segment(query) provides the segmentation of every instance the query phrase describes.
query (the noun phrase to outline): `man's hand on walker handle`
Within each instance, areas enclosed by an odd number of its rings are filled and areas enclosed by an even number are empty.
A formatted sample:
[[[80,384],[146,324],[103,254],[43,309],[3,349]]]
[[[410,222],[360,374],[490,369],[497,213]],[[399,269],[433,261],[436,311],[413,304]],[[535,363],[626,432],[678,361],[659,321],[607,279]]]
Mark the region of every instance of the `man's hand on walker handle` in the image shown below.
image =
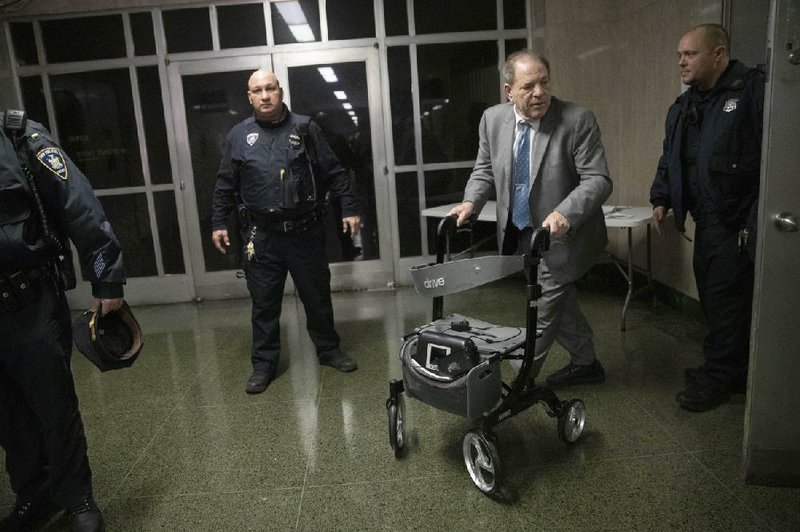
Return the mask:
[[[448,213],[447,216],[453,216],[457,217],[456,222],[457,228],[467,223],[471,217],[474,211],[474,205],[471,201],[467,201],[453,207]]]

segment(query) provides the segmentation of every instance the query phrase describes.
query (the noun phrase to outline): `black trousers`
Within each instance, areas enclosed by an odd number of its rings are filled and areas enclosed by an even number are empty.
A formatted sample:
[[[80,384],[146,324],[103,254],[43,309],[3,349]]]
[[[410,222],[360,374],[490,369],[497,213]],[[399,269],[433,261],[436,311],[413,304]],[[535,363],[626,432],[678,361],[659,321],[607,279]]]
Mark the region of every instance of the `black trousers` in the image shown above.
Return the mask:
[[[323,227],[319,222],[314,222],[304,230],[287,232],[258,230],[254,240],[256,256],[249,261],[245,256],[245,269],[247,284],[252,300],[252,318],[253,340],[251,358],[254,370],[260,369],[273,371],[277,368],[280,352],[280,315],[286,276],[290,273],[304,307],[307,320],[307,330],[315,346],[318,357],[339,351],[340,339],[335,329],[330,287],[330,272],[325,251]]]
[[[52,279],[46,277],[38,280],[41,292],[39,300],[16,312],[0,311],[0,442],[6,454],[6,467],[13,491],[20,497],[31,496],[43,487],[49,486],[52,501],[66,509],[79,505],[91,492],[91,471],[88,463],[86,442],[69,364],[71,351],[72,336],[69,310],[63,294]]]
[[[698,225],[695,234],[693,265],[700,301],[708,328],[703,344],[704,370],[710,387],[729,391],[732,382],[747,375],[754,278],[754,265],[746,250],[739,248],[738,231],[718,224],[706,226]]]

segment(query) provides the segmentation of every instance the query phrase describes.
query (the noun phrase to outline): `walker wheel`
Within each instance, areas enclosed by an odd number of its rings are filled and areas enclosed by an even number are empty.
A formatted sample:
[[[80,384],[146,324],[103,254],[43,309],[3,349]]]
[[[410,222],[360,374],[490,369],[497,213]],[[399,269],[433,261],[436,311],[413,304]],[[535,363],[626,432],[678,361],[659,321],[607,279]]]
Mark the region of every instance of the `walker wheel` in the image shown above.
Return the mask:
[[[475,486],[485,494],[490,495],[497,493],[502,483],[502,473],[499,452],[490,434],[477,429],[466,432],[463,442],[463,452],[466,468]]]
[[[405,429],[404,425],[405,415],[405,402],[402,395],[398,395],[396,402],[390,399],[387,408],[389,436],[389,442],[391,447],[394,452],[396,458],[401,458],[405,445]]]
[[[559,437],[564,443],[571,444],[577,441],[580,437],[583,431],[585,423],[586,411],[585,405],[583,401],[579,399],[572,399],[566,403],[563,413],[558,417],[558,433]]]

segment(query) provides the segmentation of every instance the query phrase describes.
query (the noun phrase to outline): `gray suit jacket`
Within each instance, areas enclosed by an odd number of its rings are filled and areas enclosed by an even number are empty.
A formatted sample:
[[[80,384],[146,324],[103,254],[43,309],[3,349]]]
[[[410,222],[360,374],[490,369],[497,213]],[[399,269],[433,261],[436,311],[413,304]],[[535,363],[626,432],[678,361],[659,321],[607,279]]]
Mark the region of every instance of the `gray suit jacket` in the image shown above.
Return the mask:
[[[529,204],[534,228],[538,227],[549,214],[556,210],[568,219],[571,229],[566,236],[553,239],[544,259],[556,280],[563,283],[574,281],[584,274],[604,250],[607,243],[607,235],[602,206],[611,193],[612,187],[599,128],[592,112],[574,104],[552,97],[550,106],[534,136]],[[494,105],[484,112],[480,125],[480,142],[476,163],[466,186],[464,200],[475,203],[475,212],[479,213],[494,190],[497,197],[497,234],[499,249],[503,249],[503,241],[508,220],[513,186],[513,150],[515,123],[513,103]]]

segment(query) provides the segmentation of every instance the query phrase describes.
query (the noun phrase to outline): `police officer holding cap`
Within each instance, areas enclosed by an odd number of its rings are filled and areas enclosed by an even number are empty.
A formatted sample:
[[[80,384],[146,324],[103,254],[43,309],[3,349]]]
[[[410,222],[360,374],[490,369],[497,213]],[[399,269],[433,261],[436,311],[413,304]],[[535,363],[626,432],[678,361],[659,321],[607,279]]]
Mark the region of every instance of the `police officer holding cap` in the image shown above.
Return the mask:
[[[262,393],[275,377],[280,351],[279,322],[283,293],[287,272],[291,274],[306,312],[308,332],[315,346],[320,363],[345,373],[357,370],[357,363],[341,351],[339,337],[335,329],[330,290],[330,272],[326,258],[323,226],[325,197],[329,191],[340,198],[342,206],[342,231],[357,236],[360,226],[356,201],[350,188],[347,174],[322,136],[320,128],[306,116],[292,113],[283,102],[283,89],[274,73],[259,69],[249,78],[247,95],[255,115],[233,127],[227,136],[213,197],[212,238],[215,247],[224,254],[230,243],[226,222],[234,209],[239,209],[246,226],[244,236],[244,269],[252,303],[253,344],[251,354],[253,372],[246,384],[246,393]]]
[[[6,467],[17,502],[0,524],[0,530],[31,530],[63,509],[67,512],[72,530],[91,531],[104,529],[102,515],[92,497],[91,472],[87,457],[87,446],[70,368],[72,334],[69,311],[64,292],[75,284],[67,238],[77,247],[85,275],[92,284],[93,307],[104,316],[123,305],[123,285],[126,281],[120,245],[87,178],[59,148],[40,124],[25,121],[23,112],[0,113],[3,129],[0,138],[0,295],[0,443],[5,451]]]

